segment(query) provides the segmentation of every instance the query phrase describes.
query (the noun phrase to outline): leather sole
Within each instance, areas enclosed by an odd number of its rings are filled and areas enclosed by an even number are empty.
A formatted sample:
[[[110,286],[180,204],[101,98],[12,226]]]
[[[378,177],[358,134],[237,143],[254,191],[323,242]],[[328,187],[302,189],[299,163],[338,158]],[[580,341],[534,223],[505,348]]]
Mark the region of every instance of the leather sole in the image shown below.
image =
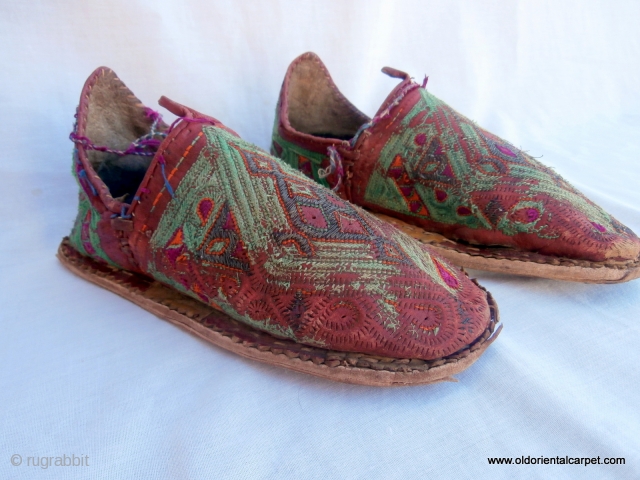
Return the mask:
[[[453,376],[467,368],[476,361],[500,333],[502,325],[496,327],[499,322],[499,314],[497,306],[491,295],[486,292],[491,314],[490,324],[480,337],[470,345],[452,355],[434,360],[402,359],[382,357],[356,353],[335,351],[303,345],[287,339],[280,339],[239,322],[203,303],[189,297],[146,276],[118,269],[83,256],[70,245],[68,238],[64,238],[58,250],[57,256],[64,266],[79,276],[129,300],[150,312],[222,348],[247,358],[332,380],[345,383],[374,386],[414,385],[435,383],[443,381],[457,381]]]
[[[426,231],[420,227],[411,225],[401,220],[382,214],[370,212],[375,216],[394,226],[411,237],[431,247],[439,254],[459,266],[466,268],[511,274],[585,283],[620,283],[629,281],[640,277],[640,259],[626,262],[594,262],[551,256],[505,247],[483,247],[458,243],[439,234]]]

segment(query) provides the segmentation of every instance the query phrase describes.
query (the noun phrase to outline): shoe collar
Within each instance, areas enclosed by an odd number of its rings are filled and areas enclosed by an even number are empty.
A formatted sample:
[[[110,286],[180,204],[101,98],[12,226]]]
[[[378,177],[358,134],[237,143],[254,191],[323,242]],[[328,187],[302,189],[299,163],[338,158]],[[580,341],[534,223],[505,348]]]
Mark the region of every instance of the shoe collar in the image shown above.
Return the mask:
[[[402,81],[391,91],[374,116],[370,118],[355,107],[339,90],[325,65],[315,53],[307,52],[296,58],[289,67],[285,76],[279,99],[277,110],[278,114],[278,133],[284,140],[298,145],[307,150],[326,155],[329,159],[329,163],[323,172],[333,190],[348,199],[352,197],[348,183],[349,171],[358,155],[357,151],[361,143],[362,134],[373,127],[381,120],[390,116],[392,112],[402,101],[408,93],[421,87],[426,88],[427,76],[421,86],[413,80],[408,73],[389,67],[383,67],[382,72],[393,78],[397,78]],[[333,102],[352,117],[360,122],[360,126],[351,139],[345,140],[334,138],[327,138],[305,133],[292,126],[290,118],[290,103],[292,92],[292,80],[298,68],[305,68],[305,64],[310,65],[319,72],[324,79]],[[348,176],[343,183],[343,175]]]
[[[74,142],[76,151],[74,169],[80,185],[94,207],[101,211],[108,210],[116,217],[129,218],[134,205],[144,187],[149,173],[154,170],[157,164],[165,161],[161,153],[166,150],[166,145],[174,141],[175,137],[190,123],[197,123],[219,127],[237,136],[237,134],[225,126],[218,120],[181,104],[163,96],[159,99],[159,104],[178,117],[170,126],[163,121],[159,113],[143,105],[109,67],[99,67],[89,77],[84,85],[75,117],[76,121],[70,139]],[[124,95],[118,95],[118,100],[135,114],[143,113],[148,119],[152,135],[146,135],[133,141],[126,149],[119,150],[111,149],[101,145],[101,141],[92,142],[87,136],[87,123],[90,117],[90,108],[97,85],[104,85],[113,90],[124,90]],[[90,161],[88,152],[92,150],[129,154],[154,156],[131,205],[112,197],[108,188],[99,176]],[[157,137],[164,138],[160,141]]]

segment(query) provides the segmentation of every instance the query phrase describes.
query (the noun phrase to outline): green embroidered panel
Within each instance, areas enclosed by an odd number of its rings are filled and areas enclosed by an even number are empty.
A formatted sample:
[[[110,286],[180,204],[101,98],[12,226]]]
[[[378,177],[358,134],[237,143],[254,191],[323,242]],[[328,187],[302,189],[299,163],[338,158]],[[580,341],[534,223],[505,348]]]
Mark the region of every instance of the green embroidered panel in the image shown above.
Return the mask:
[[[325,178],[321,178],[318,171],[327,158],[327,155],[321,154],[307,150],[283,139],[278,133],[277,126],[274,130],[271,154],[279,158],[289,166],[301,172],[325,187],[330,188],[329,184]]]
[[[81,254],[102,260],[115,267],[121,268],[121,266],[112,261],[107,255],[101,247],[101,243],[97,230],[98,223],[100,220],[100,214],[91,204],[79,180],[76,167],[77,163],[76,157],[77,153],[74,151],[74,166],[72,173],[78,184],[80,191],[79,196],[78,213],[69,238],[71,245]]]
[[[335,197],[327,190],[313,183],[299,172],[268,156],[252,145],[218,128],[205,126],[204,131],[207,144],[175,190],[175,197],[169,202],[150,241],[152,253],[147,269],[151,275],[185,293],[216,306],[234,318],[282,337],[297,338],[294,332],[269,318],[256,319],[249,311],[239,311],[229,298],[228,287],[234,295],[246,288],[247,278],[255,278],[281,291],[290,291],[292,279],[305,282],[309,291],[320,291],[326,295],[338,297],[354,292],[379,297],[376,313],[379,324],[392,331],[399,327],[398,313],[394,305],[398,298],[388,287],[390,278],[404,274],[399,265],[409,264],[425,273],[436,283],[455,295],[458,284],[454,272],[444,272],[418,244],[402,234],[392,239],[379,237],[379,229],[388,227],[359,209]],[[246,272],[256,270],[251,277]]]
[[[424,89],[419,89],[421,98],[399,123],[398,134],[391,137],[382,150],[365,191],[365,201],[403,214],[422,218],[448,225],[461,225],[474,229],[497,230],[509,236],[519,233],[533,233],[543,238],[554,238],[558,235],[548,228],[548,222],[557,212],[548,200],[552,199],[580,212],[595,224],[614,230],[611,216],[585,197],[555,172],[503,140],[482,129],[449,107]]]

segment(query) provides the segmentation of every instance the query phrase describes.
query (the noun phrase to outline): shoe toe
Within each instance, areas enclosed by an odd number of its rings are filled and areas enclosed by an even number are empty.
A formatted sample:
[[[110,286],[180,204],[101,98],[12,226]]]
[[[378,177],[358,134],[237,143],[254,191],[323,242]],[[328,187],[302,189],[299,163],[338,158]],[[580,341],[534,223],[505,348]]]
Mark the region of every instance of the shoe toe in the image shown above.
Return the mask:
[[[313,268],[294,282],[288,292],[275,300],[276,310],[285,313],[286,320],[298,342],[322,346],[330,349],[396,358],[412,358],[426,360],[439,359],[462,350],[480,337],[491,324],[492,314],[488,301],[488,294],[463,272],[432,252],[430,248],[418,243],[391,227],[367,216],[370,225],[378,224],[383,250],[389,255],[377,256],[367,260],[350,261],[346,255],[340,263],[336,262],[330,283],[320,288],[319,283],[314,294],[307,294],[303,282],[316,273]],[[291,290],[299,292],[292,296]]]
[[[366,337],[368,341],[367,350],[378,355],[400,358],[437,359],[456,353],[472,343],[484,333],[491,321],[491,312],[486,292],[473,281],[462,271],[434,253],[427,247],[418,243],[395,230],[393,236],[396,246],[406,254],[403,262],[396,265],[397,273],[388,277],[383,291],[369,297],[369,304],[364,312],[372,321]]]
[[[549,208],[548,222],[537,235],[544,243],[539,253],[595,262],[612,261],[624,262],[636,260],[640,254],[640,239],[627,227],[598,207],[592,209],[587,213],[571,209]]]
[[[412,285],[398,302],[400,325],[396,340],[398,347],[403,347],[412,352],[412,356],[426,360],[447,356],[459,351],[474,342],[487,328],[491,320],[491,314],[486,292],[479,287],[462,272],[444,261],[431,257],[438,274],[443,282],[433,281],[432,277],[424,275],[417,277]]]

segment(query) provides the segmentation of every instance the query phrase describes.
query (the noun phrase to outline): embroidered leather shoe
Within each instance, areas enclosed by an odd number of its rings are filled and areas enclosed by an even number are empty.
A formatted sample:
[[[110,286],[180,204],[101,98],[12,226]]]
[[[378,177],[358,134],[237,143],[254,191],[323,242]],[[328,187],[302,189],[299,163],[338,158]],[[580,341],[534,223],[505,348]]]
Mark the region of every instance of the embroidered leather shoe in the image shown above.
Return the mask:
[[[402,80],[390,94],[372,119],[363,114],[340,93],[320,59],[314,53],[305,53],[289,66],[280,94],[273,134],[272,153],[323,185],[336,191],[342,198],[367,209],[417,239],[432,246],[441,255],[464,267],[581,282],[612,283],[627,281],[640,276],[640,240],[632,231],[584,196],[556,173],[514,146],[481,128],[429,93],[425,87],[414,82],[406,73],[387,67],[382,72]]]
[[[63,240],[58,253],[60,260],[75,273],[122,296],[217,345],[249,358],[339,381],[372,385],[415,384],[447,380],[474,362],[497,336],[498,311],[490,295],[456,268],[414,240],[348,202],[240,138],[216,120],[164,98],[159,102],[179,117],[170,128],[161,121],[159,114],[143,106],[109,68],[98,68],[86,82],[78,109],[76,126],[71,136],[75,143],[73,171],[80,185],[79,210],[71,235]]]

